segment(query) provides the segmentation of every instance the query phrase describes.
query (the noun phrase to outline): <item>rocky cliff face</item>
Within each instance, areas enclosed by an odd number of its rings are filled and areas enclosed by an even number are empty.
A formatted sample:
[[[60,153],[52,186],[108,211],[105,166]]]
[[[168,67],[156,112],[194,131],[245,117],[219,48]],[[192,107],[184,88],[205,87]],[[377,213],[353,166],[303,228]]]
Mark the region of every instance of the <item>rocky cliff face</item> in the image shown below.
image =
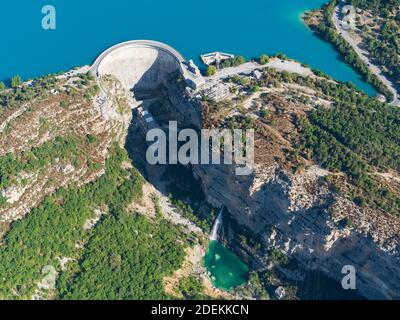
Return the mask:
[[[394,226],[389,226],[393,233],[386,236],[382,234],[378,235],[373,231],[375,225],[363,231],[346,225],[342,226],[336,215],[345,210],[346,215],[358,210],[359,219],[363,219],[368,213],[362,212],[354,205],[329,190],[327,184],[322,182],[314,167],[300,175],[293,175],[275,166],[258,168],[253,176],[241,181],[232,173],[228,174],[224,168],[216,166],[194,166],[193,171],[200,180],[208,201],[216,206],[226,206],[233,219],[240,225],[253,232],[255,236],[269,247],[278,248],[306,263],[313,269],[320,269],[330,277],[340,282],[343,277],[341,271],[344,265],[353,265],[357,273],[357,288],[363,296],[373,299],[388,299],[399,298],[400,288],[400,270],[398,244],[398,237],[395,233]]]
[[[344,276],[341,269],[346,265],[352,265],[356,268],[357,289],[363,296],[372,299],[391,299],[400,298],[400,259],[399,244],[400,224],[398,219],[380,210],[357,206],[344,194],[337,191],[327,181],[327,177],[334,175],[315,164],[303,159],[302,170],[293,170],[287,158],[291,152],[289,135],[293,128],[287,111],[301,113],[308,108],[304,103],[292,103],[281,89],[270,104],[278,109],[280,116],[274,118],[275,127],[265,126],[264,135],[256,137],[256,169],[250,177],[235,176],[234,166],[218,165],[193,165],[192,171],[201,184],[208,201],[216,207],[225,206],[234,220],[241,226],[249,231],[269,248],[276,248],[301,261],[313,270],[321,271],[331,278],[341,282]],[[202,109],[192,104],[192,110],[198,110],[197,114],[191,114],[191,118],[182,116],[187,108],[187,103],[183,104],[178,101],[174,104],[176,116],[181,120],[182,125],[196,125],[200,128],[209,126],[210,122],[216,124],[218,116],[223,113],[225,118],[237,111],[233,107],[236,103],[232,100],[223,107],[221,103],[215,112],[209,112],[209,104],[203,104]],[[329,104],[325,97],[320,97],[324,103]],[[246,105],[253,106],[251,99]],[[253,99],[257,104],[259,99]]]

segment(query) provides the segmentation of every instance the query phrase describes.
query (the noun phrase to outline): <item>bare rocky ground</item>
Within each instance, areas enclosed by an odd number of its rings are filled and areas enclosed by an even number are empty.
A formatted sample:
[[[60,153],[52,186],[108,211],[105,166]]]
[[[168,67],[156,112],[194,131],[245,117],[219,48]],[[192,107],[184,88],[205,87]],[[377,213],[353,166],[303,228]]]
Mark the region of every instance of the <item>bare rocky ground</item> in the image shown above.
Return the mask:
[[[51,159],[49,164],[33,172],[20,172],[15,178],[15,183],[2,192],[7,200],[6,204],[0,208],[1,221],[9,223],[24,216],[46,196],[58,188],[73,185],[79,186],[94,180],[104,173],[103,167],[108,150],[121,126],[116,122],[106,121],[91,100],[84,97],[86,87],[79,88],[73,81],[79,81],[79,77],[71,80],[59,79],[55,88],[46,98],[37,101],[33,100],[17,109],[1,114],[0,121],[2,130],[0,132],[0,156],[10,154],[17,158],[22,157],[33,148],[42,146],[46,143],[50,143],[58,137],[66,137],[70,136],[79,137],[93,136],[98,142],[98,146],[94,147],[87,146],[80,153],[78,157],[71,162],[60,159]],[[98,163],[96,168],[88,167],[89,163]]]

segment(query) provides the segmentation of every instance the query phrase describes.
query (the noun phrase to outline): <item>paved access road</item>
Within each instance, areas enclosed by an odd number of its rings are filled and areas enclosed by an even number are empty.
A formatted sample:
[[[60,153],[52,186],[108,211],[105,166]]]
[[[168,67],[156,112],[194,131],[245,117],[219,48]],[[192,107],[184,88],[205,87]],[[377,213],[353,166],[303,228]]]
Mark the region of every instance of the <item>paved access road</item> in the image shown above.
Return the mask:
[[[335,26],[338,32],[352,47],[359,56],[368,66],[371,72],[375,74],[387,87],[393,94],[394,98],[391,104],[396,106],[400,106],[400,98],[392,82],[390,81],[383,75],[382,70],[371,62],[368,56],[368,52],[363,50],[356,44],[354,40],[346,29],[342,28],[341,23],[340,15],[341,15],[342,6],[336,6],[335,10],[332,18]]]

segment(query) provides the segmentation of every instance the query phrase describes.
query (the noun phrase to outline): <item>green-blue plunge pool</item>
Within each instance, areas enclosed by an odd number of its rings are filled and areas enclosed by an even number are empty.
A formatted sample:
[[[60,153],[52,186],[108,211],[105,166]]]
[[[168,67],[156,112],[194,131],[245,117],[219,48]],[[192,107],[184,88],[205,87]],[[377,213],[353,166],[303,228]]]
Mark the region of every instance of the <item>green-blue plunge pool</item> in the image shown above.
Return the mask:
[[[205,267],[209,273],[214,287],[228,291],[247,282],[249,273],[249,268],[240,258],[217,241],[212,240],[209,245],[209,247],[203,261]]]

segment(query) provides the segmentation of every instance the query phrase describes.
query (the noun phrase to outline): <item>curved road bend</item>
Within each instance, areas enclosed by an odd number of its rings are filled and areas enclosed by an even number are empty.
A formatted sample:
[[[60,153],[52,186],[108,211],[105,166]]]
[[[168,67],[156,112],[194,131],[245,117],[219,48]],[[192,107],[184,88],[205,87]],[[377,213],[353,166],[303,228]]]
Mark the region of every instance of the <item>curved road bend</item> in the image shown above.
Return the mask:
[[[377,66],[371,63],[370,59],[368,57],[368,53],[359,48],[355,42],[350,35],[348,31],[342,28],[340,22],[341,22],[340,18],[341,10],[342,6],[337,6],[334,11],[332,19],[336,28],[338,32],[352,47],[356,52],[361,59],[367,64],[370,71],[376,75],[387,87],[392,93],[394,98],[390,104],[397,106],[400,106],[400,99],[399,95],[392,82],[387,79],[383,74],[381,69]]]

